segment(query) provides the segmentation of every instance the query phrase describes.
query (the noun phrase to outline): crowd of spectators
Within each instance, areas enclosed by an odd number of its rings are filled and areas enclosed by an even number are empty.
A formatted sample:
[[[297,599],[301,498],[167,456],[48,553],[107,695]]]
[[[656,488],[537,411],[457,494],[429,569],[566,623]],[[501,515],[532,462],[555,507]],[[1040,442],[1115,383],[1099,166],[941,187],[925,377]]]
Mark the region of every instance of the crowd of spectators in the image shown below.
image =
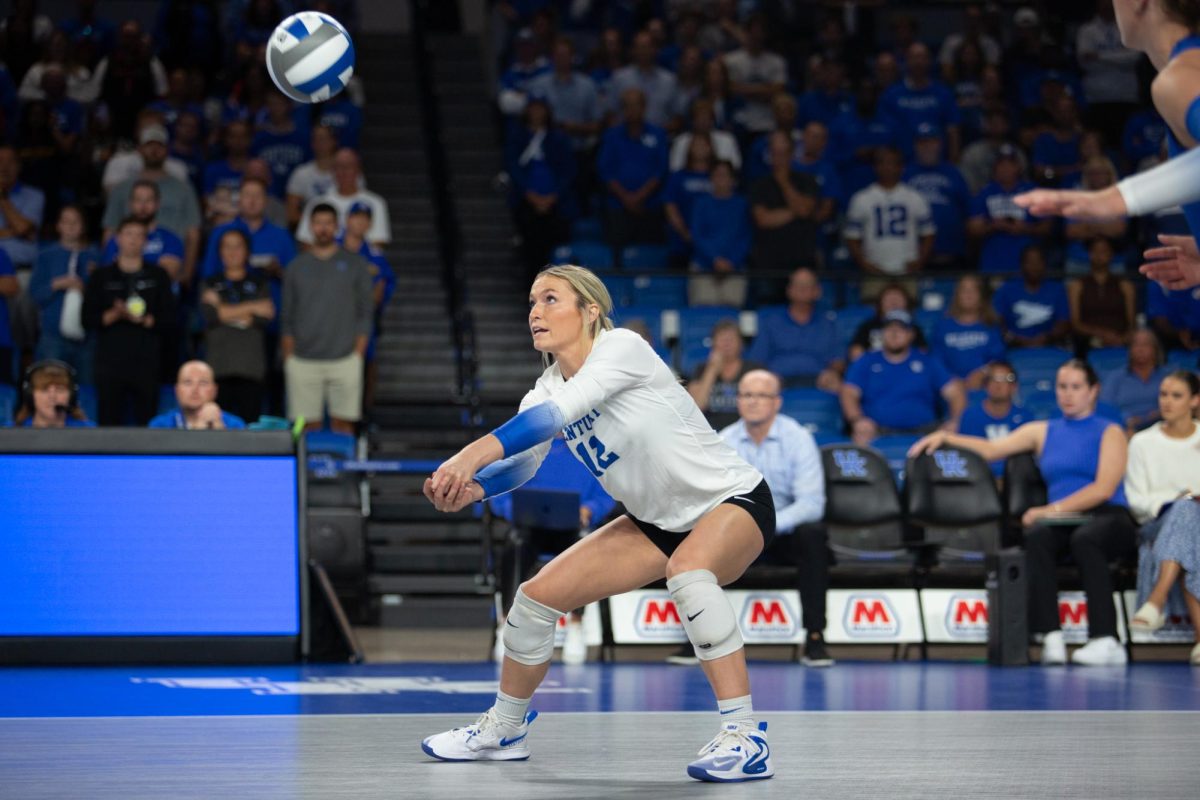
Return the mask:
[[[968,5],[913,13],[888,3],[835,11],[805,4],[765,2],[572,3],[531,0],[496,4],[501,75],[496,103],[508,142],[507,175],[526,268],[609,247],[613,273],[668,272],[687,280],[686,306],[758,310],[758,323],[744,360],[726,328],[713,329],[711,356],[694,373],[694,395],[718,422],[729,411],[731,386],[749,366],[767,366],[790,387],[815,387],[839,396],[845,433],[865,442],[884,432],[920,433],[934,425],[956,426],[969,406],[1009,418],[1008,399],[992,396],[991,378],[1017,349],[1062,348],[1062,358],[1103,351],[1105,411],[1115,407],[1130,433],[1154,421],[1153,390],[1169,352],[1200,347],[1200,291],[1166,291],[1133,278],[1141,251],[1161,234],[1186,230],[1179,209],[1144,220],[1093,221],[1037,219],[1013,203],[1013,196],[1038,186],[1101,188],[1164,157],[1166,128],[1149,105],[1141,56],[1122,47],[1109,0],[1078,9]],[[848,342],[838,317],[862,321]],[[1127,365],[1116,370],[1110,359],[1117,348],[1128,349]],[[930,282],[950,283],[966,272],[970,276],[931,297]]]
[[[318,105],[296,104],[275,89],[265,69],[264,46],[276,23],[297,10],[329,12],[355,31],[355,0],[160,0],[153,24],[108,19],[99,0],[78,0],[68,18],[53,21],[38,12],[36,0],[18,0],[0,23],[0,384],[20,384],[30,362],[52,359],[68,365],[102,425],[146,424],[163,408],[164,385],[175,383],[179,411],[155,418],[201,428],[195,415],[205,403],[218,401],[229,419],[252,422],[267,412],[321,423],[328,411],[335,426],[358,421],[374,372],[370,365],[383,308],[395,287],[395,275],[380,249],[391,239],[387,202],[367,189],[358,155],[363,123],[361,86],[356,80],[339,96]],[[307,383],[299,398],[284,393],[284,377],[302,357],[354,359],[355,376]],[[350,320],[311,312],[313,283],[328,308],[349,310]],[[302,265],[306,286],[288,292],[296,264]],[[188,386],[210,385],[213,394],[200,404],[197,389],[184,396]],[[354,276],[353,283],[324,278],[322,271]],[[322,237],[313,232],[323,214]]]

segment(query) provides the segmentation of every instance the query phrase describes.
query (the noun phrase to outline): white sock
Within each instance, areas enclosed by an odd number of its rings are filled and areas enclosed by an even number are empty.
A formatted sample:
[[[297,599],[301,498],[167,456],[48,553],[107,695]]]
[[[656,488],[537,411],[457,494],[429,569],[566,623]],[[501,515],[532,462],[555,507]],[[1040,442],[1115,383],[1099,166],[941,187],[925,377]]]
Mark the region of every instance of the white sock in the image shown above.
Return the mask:
[[[532,698],[519,699],[508,695],[499,690],[493,708],[495,709],[497,718],[506,725],[513,727],[519,727],[523,724]]]
[[[739,697],[722,700],[718,700],[718,707],[722,724],[733,722],[740,724],[753,726],[754,718],[751,694]]]

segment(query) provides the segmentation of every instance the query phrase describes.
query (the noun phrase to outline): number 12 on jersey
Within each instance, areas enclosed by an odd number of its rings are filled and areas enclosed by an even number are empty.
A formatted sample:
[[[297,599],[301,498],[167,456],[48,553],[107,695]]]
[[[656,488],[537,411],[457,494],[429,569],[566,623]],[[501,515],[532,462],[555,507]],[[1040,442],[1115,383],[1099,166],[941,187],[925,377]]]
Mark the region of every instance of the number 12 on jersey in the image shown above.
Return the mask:
[[[588,438],[586,445],[582,442],[576,445],[576,450],[585,466],[598,478],[602,476],[605,470],[618,460],[620,456],[614,452],[607,452],[605,445],[594,435]]]

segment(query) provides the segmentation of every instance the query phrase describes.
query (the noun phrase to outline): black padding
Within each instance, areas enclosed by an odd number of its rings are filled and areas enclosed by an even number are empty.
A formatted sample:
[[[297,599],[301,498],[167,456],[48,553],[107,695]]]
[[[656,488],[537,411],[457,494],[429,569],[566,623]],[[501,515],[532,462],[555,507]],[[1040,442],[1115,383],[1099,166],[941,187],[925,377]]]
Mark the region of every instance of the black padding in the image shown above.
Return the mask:
[[[924,454],[908,460],[905,485],[906,503],[910,521],[921,526],[968,526],[998,521],[1003,518],[1004,508],[988,463],[979,455],[969,450],[949,447],[940,449],[931,455]]]
[[[826,492],[825,522],[837,525],[872,525],[900,520],[903,512],[900,498],[891,469],[882,454],[872,449],[845,444],[824,445],[821,450]]]

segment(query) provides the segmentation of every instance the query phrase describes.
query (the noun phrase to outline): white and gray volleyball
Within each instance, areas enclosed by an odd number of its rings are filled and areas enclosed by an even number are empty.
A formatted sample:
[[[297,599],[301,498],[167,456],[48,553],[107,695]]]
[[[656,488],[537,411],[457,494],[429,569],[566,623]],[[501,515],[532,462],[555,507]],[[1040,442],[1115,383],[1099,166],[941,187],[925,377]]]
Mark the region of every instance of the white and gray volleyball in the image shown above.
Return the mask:
[[[269,74],[276,85],[284,94],[298,102],[315,103],[327,100],[342,90],[352,76],[355,60],[354,46],[346,29],[334,18],[318,12],[307,11],[295,14],[282,21],[273,32],[267,44],[266,61]]]

